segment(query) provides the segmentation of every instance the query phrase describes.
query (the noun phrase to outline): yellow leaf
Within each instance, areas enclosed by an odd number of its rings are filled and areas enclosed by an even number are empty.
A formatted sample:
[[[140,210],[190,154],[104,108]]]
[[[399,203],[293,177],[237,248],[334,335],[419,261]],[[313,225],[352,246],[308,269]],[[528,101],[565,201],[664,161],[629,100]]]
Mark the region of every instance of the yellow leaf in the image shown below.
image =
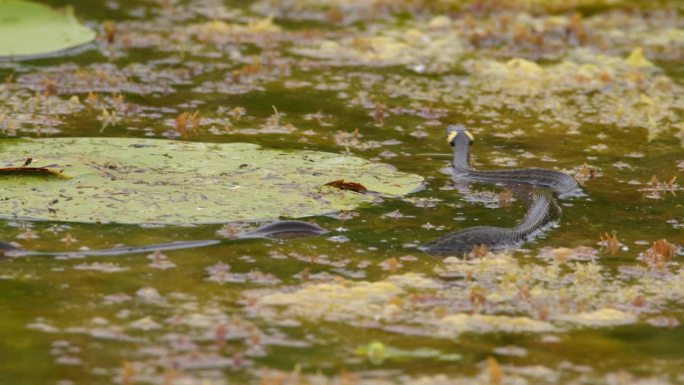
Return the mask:
[[[630,54],[628,58],[626,59],[626,63],[630,66],[637,68],[654,67],[653,63],[648,60],[644,55],[643,49],[640,47],[636,47]]]

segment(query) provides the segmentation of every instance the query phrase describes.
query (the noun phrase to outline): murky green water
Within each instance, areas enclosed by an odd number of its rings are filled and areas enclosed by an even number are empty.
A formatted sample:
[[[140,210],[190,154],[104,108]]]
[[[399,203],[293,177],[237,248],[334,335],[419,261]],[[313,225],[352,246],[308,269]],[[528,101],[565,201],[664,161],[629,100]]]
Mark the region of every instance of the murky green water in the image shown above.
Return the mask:
[[[499,383],[497,365],[486,363],[493,356],[501,367],[503,383],[684,383],[683,277],[681,248],[664,262],[642,256],[658,239],[683,244],[684,211],[679,184],[648,190],[653,174],[661,183],[683,175],[684,155],[682,148],[684,21],[675,1],[646,12],[636,7],[592,8],[592,16],[574,22],[572,8],[536,8],[532,14],[468,5],[439,19],[441,9],[395,2],[350,2],[347,8],[321,8],[306,1],[282,14],[289,2],[153,1],[72,1],[81,20],[100,30],[104,20],[113,20],[117,30],[112,45],[102,37],[94,48],[72,57],[1,64],[0,129],[4,137],[94,136],[176,138],[176,117],[183,112],[200,111],[201,126],[181,139],[209,142],[252,142],[265,147],[343,152],[392,164],[398,169],[426,177],[426,188],[407,197],[358,208],[352,218],[314,217],[317,223],[333,231],[329,236],[283,241],[225,239],[218,247],[166,252],[166,258],[141,255],[79,259],[32,257],[0,260],[0,384],[208,384],[251,383],[272,384]],[[510,207],[497,207],[499,188],[475,184],[470,192],[459,190],[441,170],[451,160],[443,129],[454,122],[469,125],[475,134],[474,156],[479,168],[544,167],[586,177],[583,196],[562,201],[564,216],[559,226],[511,256],[445,262],[416,250],[417,245],[451,231],[479,224],[511,226],[524,216],[527,204],[518,196]],[[67,250],[219,238],[221,226],[158,227],[2,221],[2,240],[15,241],[26,249]],[[654,66],[639,67],[625,60],[640,45]],[[613,252],[599,245],[600,235],[614,231],[623,245]],[[275,119],[274,106],[279,115],[279,132],[254,132]],[[102,109],[117,113],[119,119],[103,126]],[[540,67],[510,62],[511,57],[535,61]],[[375,341],[377,359],[363,349]],[[358,128],[358,143],[343,138]],[[80,98],[80,108],[67,105],[74,94]],[[524,326],[502,316],[524,316]],[[364,280],[386,286],[364,289]],[[277,16],[270,25],[262,20],[268,13]],[[235,107],[244,107],[245,115],[236,119]],[[554,67],[567,60],[577,67]]]

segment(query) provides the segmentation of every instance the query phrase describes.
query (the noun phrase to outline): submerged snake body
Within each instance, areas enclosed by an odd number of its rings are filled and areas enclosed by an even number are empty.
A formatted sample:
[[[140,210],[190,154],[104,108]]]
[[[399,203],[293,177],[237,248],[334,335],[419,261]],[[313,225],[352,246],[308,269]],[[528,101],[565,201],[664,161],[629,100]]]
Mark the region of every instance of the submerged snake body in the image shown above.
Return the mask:
[[[24,249],[5,242],[0,241],[0,258],[5,257],[46,256],[94,257],[99,256],[117,256],[158,251],[166,251],[211,246],[222,242],[218,240],[198,240],[196,241],[179,241],[141,246],[119,247],[105,249],[70,251],[37,251]],[[327,230],[313,223],[293,220],[283,220],[264,225],[251,232],[240,234],[237,238],[279,238],[284,239],[305,236],[326,234]]]
[[[434,254],[454,253],[461,254],[467,253],[473,250],[474,246],[486,245],[489,250],[498,250],[518,246],[537,237],[543,230],[557,222],[561,214],[561,209],[553,198],[551,193],[545,190],[537,190],[534,195],[533,202],[524,219],[515,226],[510,228],[487,226],[478,226],[451,233],[430,242],[422,246],[421,250]]]
[[[239,235],[239,238],[277,238],[284,239],[295,238],[304,236],[319,235],[327,233],[327,230],[314,223],[294,220],[283,220],[264,225],[255,230]]]
[[[453,148],[453,166],[454,176],[468,181],[472,181],[510,185],[527,185],[537,187],[534,193],[533,201],[524,219],[515,226],[510,228],[483,226],[473,227],[451,233],[430,242],[422,246],[421,250],[435,254],[443,254],[450,253],[462,255],[471,251],[476,246],[486,245],[488,249],[494,250],[518,246],[537,237],[543,230],[557,222],[560,218],[562,210],[555,200],[555,195],[566,196],[577,195],[582,192],[575,179],[564,173],[539,168],[482,171],[473,169],[469,161],[470,153],[469,148],[473,141],[472,135],[461,125],[454,125],[447,129],[448,141]]]
[[[118,247],[105,249],[93,250],[65,251],[40,251],[28,250],[18,247],[6,242],[0,242],[0,257],[4,256],[9,257],[42,256],[68,256],[72,257],[99,256],[116,256],[141,253],[147,252],[177,250],[209,246],[219,244],[220,240],[199,240],[195,241],[180,241],[142,246]]]

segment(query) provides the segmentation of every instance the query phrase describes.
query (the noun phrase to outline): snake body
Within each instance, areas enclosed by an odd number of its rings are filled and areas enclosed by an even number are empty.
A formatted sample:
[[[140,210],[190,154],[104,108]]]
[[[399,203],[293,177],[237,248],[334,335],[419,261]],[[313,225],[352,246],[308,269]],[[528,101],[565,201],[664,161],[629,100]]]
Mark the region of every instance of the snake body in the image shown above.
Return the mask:
[[[473,142],[473,136],[461,125],[454,125],[447,128],[447,140],[453,148],[453,169],[454,177],[468,181],[513,185],[528,185],[536,188],[532,202],[525,217],[515,226],[510,228],[486,226],[473,227],[451,233],[429,242],[420,248],[430,254],[456,254],[460,255],[470,252],[474,247],[484,245],[491,250],[515,247],[532,240],[560,219],[562,211],[556,200],[556,196],[571,196],[581,192],[576,180],[565,173],[536,168],[500,170],[475,170],[470,164],[470,147]]]
[[[508,228],[504,227],[482,226],[471,227],[460,231],[450,233],[423,245],[421,249],[432,254],[461,254],[470,252],[476,246],[486,245],[488,250],[495,250],[518,246],[532,240],[550,226],[557,222],[561,215],[561,210],[551,193],[545,190],[538,190],[534,192],[533,202],[524,218],[516,226]]]
[[[274,238],[285,239],[324,234],[328,232],[327,230],[314,223],[304,221],[290,220],[283,220],[267,224],[258,228],[258,229],[239,235],[239,238]]]
[[[463,125],[452,125],[447,128],[447,139],[453,148],[453,157],[452,168],[454,176],[469,181],[510,185],[526,185],[548,189],[561,197],[565,197],[580,194],[581,190],[576,180],[572,177],[564,173],[551,170],[536,168],[495,170],[475,170],[470,164],[470,147],[473,142],[473,138]]]
[[[39,251],[23,249],[6,242],[0,242],[0,259],[4,257],[47,256],[68,256],[72,257],[99,256],[117,256],[149,252],[175,250],[211,246],[222,242],[219,240],[199,240],[195,241],[181,241],[140,246],[122,247],[94,250],[64,251]],[[314,223],[292,220],[282,220],[263,225],[255,230],[239,235],[238,238],[276,238],[283,239],[324,234],[328,231]]]
[[[93,250],[65,251],[39,251],[29,250],[18,247],[6,242],[0,242],[0,256],[13,257],[38,256],[68,256],[72,257],[99,256],[116,256],[148,252],[161,251],[176,250],[209,246],[219,244],[220,240],[198,240],[196,241],[180,241],[142,246],[118,247],[105,249]]]

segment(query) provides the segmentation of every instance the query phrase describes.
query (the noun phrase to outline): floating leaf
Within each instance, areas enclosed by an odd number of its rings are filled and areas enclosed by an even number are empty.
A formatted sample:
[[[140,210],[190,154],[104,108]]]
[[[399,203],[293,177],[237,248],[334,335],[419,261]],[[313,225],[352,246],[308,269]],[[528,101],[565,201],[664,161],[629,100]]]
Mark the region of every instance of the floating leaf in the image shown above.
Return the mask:
[[[633,67],[639,68],[650,67],[654,67],[653,63],[648,60],[645,56],[642,47],[636,47],[630,54],[626,60],[627,64]]]
[[[63,11],[56,11],[44,5],[27,1],[15,0],[0,0],[0,59],[33,59],[58,54],[66,50],[84,45],[93,41],[96,35],[94,31],[80,24],[76,19],[71,8],[67,8]]]
[[[333,177],[357,181],[373,191],[383,195],[398,196],[410,193],[420,187],[423,178],[416,175],[401,173],[389,165],[374,163],[355,157],[322,152],[267,150],[253,144],[241,143],[217,144],[149,139],[114,138],[56,138],[41,139],[5,140],[0,145],[0,167],[11,167],[24,162],[26,158],[33,158],[32,165],[62,169],[67,178],[50,178],[26,176],[7,176],[0,178],[0,217],[81,222],[152,223],[176,224],[183,223],[217,223],[272,219],[280,217],[303,217],[356,208],[359,204],[373,201],[373,196],[325,186]]]

